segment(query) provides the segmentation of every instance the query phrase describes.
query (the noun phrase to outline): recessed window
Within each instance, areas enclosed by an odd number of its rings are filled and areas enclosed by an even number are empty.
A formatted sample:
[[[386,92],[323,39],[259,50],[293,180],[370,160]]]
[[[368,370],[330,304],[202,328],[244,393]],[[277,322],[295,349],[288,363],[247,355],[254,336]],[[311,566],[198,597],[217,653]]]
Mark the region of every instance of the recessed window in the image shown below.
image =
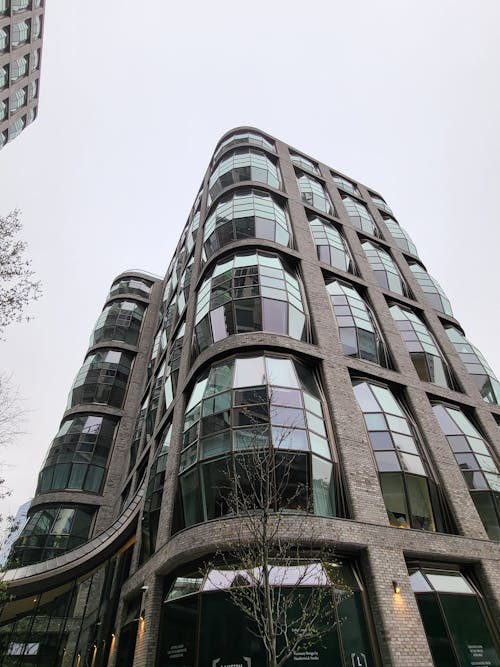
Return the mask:
[[[17,90],[10,96],[9,103],[9,109],[11,116],[15,113],[21,108],[26,105],[27,101],[27,88],[22,88]]]
[[[408,233],[398,224],[394,218],[387,216],[383,216],[384,221],[395,242],[402,251],[418,256],[417,248],[416,247]]]
[[[396,293],[407,296],[408,294],[408,289],[397,267],[389,253],[379,245],[370,241],[366,240],[361,243],[369,263],[374,273],[377,282],[381,288]]]
[[[452,326],[445,328],[447,334],[469,373],[474,381],[484,400],[489,403],[500,404],[500,383],[493,371],[480,351],[468,341],[464,335],[459,330]]]
[[[99,349],[87,356],[83,365],[77,375],[69,395],[68,408],[72,407],[78,404],[93,403],[107,404],[116,407],[122,406],[133,357],[131,353],[116,350],[104,349]]]
[[[370,193],[372,200],[376,205],[379,208],[385,211],[390,214],[392,214],[392,210],[390,208],[383,199],[379,196],[372,193]]]
[[[29,98],[30,100],[34,99],[37,95],[38,89],[38,79],[36,79],[29,82],[28,88]]]
[[[11,42],[13,47],[18,47],[28,42],[29,40],[29,27],[27,21],[20,21],[22,22],[11,24]]]
[[[321,174],[316,164],[309,159],[305,157],[294,152],[290,151],[291,160],[295,165],[311,172],[317,175]]]
[[[266,191],[250,188],[233,191],[227,198],[219,200],[215,209],[207,219],[204,226],[204,249],[208,258],[218,250],[233,241],[252,238],[267,239],[285,246],[289,245],[290,235],[286,212],[284,207],[276,198]]]
[[[68,489],[99,493],[102,487],[109,453],[111,449],[117,420],[107,416],[86,414],[65,419],[51,445],[39,476],[37,493],[44,493],[56,490]]]
[[[107,340],[115,340],[122,341],[131,345],[136,345],[138,340],[142,321],[145,309],[144,305],[131,301],[117,301],[106,306],[97,321],[92,335],[90,339],[89,346]]]
[[[24,128],[26,124],[26,117],[21,117],[23,118],[19,118],[9,126],[9,139],[10,141],[17,137],[21,132]]]
[[[229,259],[218,263],[199,289],[195,323],[195,350],[199,353],[212,343],[234,334],[258,331],[266,331],[288,335],[299,340],[305,340],[307,335],[306,316],[303,304],[300,285],[292,270],[286,266],[279,256],[271,253],[258,252],[258,253],[238,253]]]
[[[11,81],[14,81],[20,78],[26,74],[28,70],[28,58],[29,57],[26,56],[13,60],[10,65],[10,71]]]
[[[209,373],[198,380],[188,401],[185,417],[180,472],[177,524],[179,528],[222,516],[234,510],[228,500],[235,474],[241,476],[236,492],[243,493],[246,476],[259,459],[259,450],[263,452],[277,477],[272,483],[277,484],[276,503],[284,508],[307,511],[326,516],[336,516],[335,470],[325,424],[326,413],[318,386],[311,370],[290,358],[257,355],[253,357],[239,357],[213,365]],[[249,486],[250,503],[253,497]]]
[[[0,51],[3,52],[7,50],[9,43],[9,33],[7,28],[0,28]]]
[[[8,65],[4,65],[6,66],[0,66],[0,90],[4,88],[8,85],[9,80],[8,75]]]
[[[19,12],[27,10],[31,8],[31,0],[12,0],[12,8],[13,12]]]
[[[9,0],[0,0],[0,15],[3,15],[7,13],[10,7],[10,3]]]
[[[7,102],[5,101],[0,101],[0,121],[4,120],[7,116]]]
[[[415,528],[432,531],[443,531],[443,523],[435,484],[430,474],[428,465],[423,456],[415,427],[400,403],[388,387],[366,381],[357,381],[354,385],[354,393],[364,416],[365,422],[379,474],[380,483],[389,519],[391,525],[400,528]]]
[[[5,132],[0,132],[0,148],[4,146],[7,142],[7,133]]]
[[[224,150],[228,149],[230,147],[245,144],[249,144],[263,148],[274,152],[274,144],[272,143],[263,136],[255,132],[249,131],[242,131],[231,135],[221,142],[217,150],[216,157]]]
[[[415,277],[417,282],[423,291],[427,302],[435,309],[449,316],[453,316],[451,305],[441,286],[439,284],[420,264],[413,262],[409,266]]]
[[[32,23],[32,40],[34,40],[40,37],[42,24],[42,19],[40,15],[38,15],[33,18]]]
[[[297,172],[297,178],[298,184],[301,195],[302,201],[307,204],[328,214],[335,215],[335,210],[328,194],[325,189],[324,185],[317,179],[303,172]]]
[[[31,70],[33,71],[37,69],[38,69],[40,60],[40,50],[38,49],[34,51],[33,51],[31,55]]]
[[[308,215],[311,232],[315,243],[318,256],[320,260],[344,271],[354,273],[354,261],[343,236],[337,228],[330,222],[318,216]]]
[[[491,539],[500,540],[500,472],[488,445],[474,425],[459,408],[440,404],[435,404],[433,409],[443,432],[445,434],[470,491],[473,500],[486,530]]]
[[[255,181],[266,184],[274,188],[280,188],[281,184],[279,172],[276,162],[270,158],[263,151],[253,148],[241,148],[236,150],[222,158],[215,168],[210,178],[209,185],[209,196],[210,202],[221,193],[224,188],[237,183],[247,181]]]
[[[326,288],[329,294],[337,323],[343,351],[346,356],[361,358],[388,367],[388,360],[386,347],[372,312],[368,305],[353,286],[337,279],[327,284]]]
[[[379,232],[376,226],[374,219],[366,206],[358,200],[346,195],[342,195],[342,200],[353,226],[359,230],[375,236],[379,236]]]
[[[33,107],[28,110],[26,117],[26,124],[31,124],[29,123],[33,122],[36,117],[37,113],[37,107]]]
[[[353,195],[357,196],[361,196],[358,187],[354,183],[347,179],[339,175],[332,173],[332,177],[336,185],[343,190],[348,192]]]
[[[434,383],[441,386],[453,388],[448,367],[440,350],[433,336],[418,315],[408,308],[395,304],[390,307],[391,313],[401,334],[416,370],[421,380]]]

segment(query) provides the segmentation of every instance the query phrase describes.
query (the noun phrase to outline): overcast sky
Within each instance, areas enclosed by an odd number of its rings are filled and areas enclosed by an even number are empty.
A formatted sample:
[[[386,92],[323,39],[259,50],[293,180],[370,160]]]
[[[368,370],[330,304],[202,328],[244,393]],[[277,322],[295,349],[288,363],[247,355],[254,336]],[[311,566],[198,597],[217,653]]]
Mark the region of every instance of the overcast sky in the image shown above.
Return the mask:
[[[1,456],[6,462],[3,472],[15,494],[3,504],[3,511],[13,510],[33,494],[38,470],[61,419],[70,386],[83,359],[90,334],[114,275],[132,267],[164,275],[218,137],[233,126],[249,124],[267,131],[381,192],[414,240],[430,272],[441,282],[469,339],[481,349],[494,368],[500,373],[498,288],[500,237],[500,215],[497,196],[500,173],[499,0],[426,0],[273,0],[194,2],[107,0],[47,0],[38,120],[0,152],[0,214],[19,206],[23,213],[24,233],[38,278],[43,282],[44,297],[30,309],[34,321],[10,326],[0,348],[0,368],[12,373],[29,409],[25,436]]]

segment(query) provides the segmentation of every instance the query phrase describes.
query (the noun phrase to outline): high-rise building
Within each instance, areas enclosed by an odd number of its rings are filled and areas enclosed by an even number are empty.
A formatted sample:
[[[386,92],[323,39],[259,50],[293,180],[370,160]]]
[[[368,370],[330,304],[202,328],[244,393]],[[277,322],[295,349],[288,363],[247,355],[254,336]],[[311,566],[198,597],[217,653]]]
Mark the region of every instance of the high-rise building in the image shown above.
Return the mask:
[[[257,129],[237,127],[219,141],[164,280],[139,272],[125,272],[115,279],[92,334],[86,357],[71,389],[66,412],[43,465],[25,529],[15,543],[3,578],[14,598],[4,607],[0,621],[1,665],[216,667],[265,665],[261,642],[250,632],[248,619],[233,604],[227,590],[232,577],[218,577],[219,557],[233,546],[242,520],[230,499],[253,450],[271,452],[281,540],[306,548],[334,547],[342,579],[353,592],[337,609],[341,619],[322,640],[297,653],[287,663],[351,667],[500,666],[498,642],[500,503],[499,448],[500,384],[481,354],[467,339],[442,288],[428,272],[414,244],[380,194]],[[294,567],[284,577],[291,590],[304,583]],[[201,565],[212,558],[212,571],[204,576]]]
[[[40,68],[42,48],[44,9],[44,0],[0,0],[0,148],[20,134],[24,128],[36,118],[38,105]]]

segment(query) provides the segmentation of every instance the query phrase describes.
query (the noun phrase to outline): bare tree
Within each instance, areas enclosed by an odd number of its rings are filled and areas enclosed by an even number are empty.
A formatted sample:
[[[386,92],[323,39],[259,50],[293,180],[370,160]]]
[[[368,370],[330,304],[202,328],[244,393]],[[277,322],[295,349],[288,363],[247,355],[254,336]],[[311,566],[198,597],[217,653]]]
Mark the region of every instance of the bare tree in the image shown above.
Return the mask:
[[[302,458],[298,453],[286,449],[287,430],[283,430],[283,442],[273,444],[261,433],[249,437],[248,447],[235,457],[228,470],[226,489],[220,489],[220,503],[225,506],[226,513],[238,516],[236,541],[219,548],[214,561],[208,565],[208,581],[212,587],[226,590],[234,604],[250,619],[253,632],[263,643],[267,658],[267,667],[281,667],[293,656],[308,650],[333,629],[338,620],[337,605],[351,592],[341,581],[333,549],[318,546],[311,531],[308,516],[312,508],[311,491],[306,484],[295,482],[294,469]],[[292,540],[285,535],[292,526],[299,538]]]
[[[31,301],[36,300],[41,296],[41,290],[40,281],[33,280],[34,272],[31,267],[31,260],[25,258],[26,243],[16,238],[22,229],[22,224],[20,220],[20,211],[16,209],[5,216],[0,216],[0,338],[2,337],[5,327],[15,321],[20,321],[25,317],[24,313],[27,306]]]

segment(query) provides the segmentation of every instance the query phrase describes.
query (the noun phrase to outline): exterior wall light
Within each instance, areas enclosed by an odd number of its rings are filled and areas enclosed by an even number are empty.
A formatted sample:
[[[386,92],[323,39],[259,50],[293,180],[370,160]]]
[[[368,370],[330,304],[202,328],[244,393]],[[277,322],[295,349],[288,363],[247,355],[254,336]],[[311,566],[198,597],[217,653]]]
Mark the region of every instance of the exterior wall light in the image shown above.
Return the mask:
[[[392,581],[394,592],[397,595],[399,595],[401,591],[398,582],[395,580]]]

